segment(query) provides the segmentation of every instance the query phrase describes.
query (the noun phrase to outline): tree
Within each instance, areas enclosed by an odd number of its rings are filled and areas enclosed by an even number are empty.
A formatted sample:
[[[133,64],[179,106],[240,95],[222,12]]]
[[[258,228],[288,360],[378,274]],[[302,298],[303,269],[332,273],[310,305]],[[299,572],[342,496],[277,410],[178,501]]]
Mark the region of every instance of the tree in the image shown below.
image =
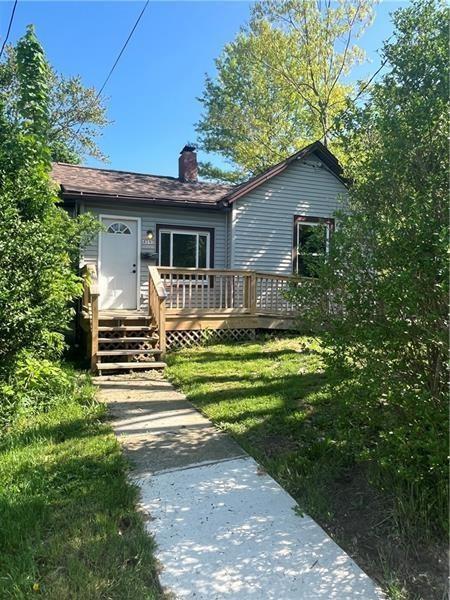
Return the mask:
[[[47,64],[48,92],[48,128],[46,134],[47,144],[50,148],[52,160],[79,164],[84,156],[89,156],[105,161],[105,157],[98,146],[96,141],[102,130],[109,122],[106,116],[106,108],[101,97],[98,97],[97,92],[93,87],[88,88],[84,87],[79,76],[71,77],[64,77]],[[6,59],[0,66],[0,94],[10,119],[15,120],[20,119],[20,111],[18,106],[20,89],[17,50],[10,45],[7,50]]]
[[[50,98],[48,68],[43,51],[34,33],[33,28],[29,27],[25,36],[18,41],[15,51],[17,66],[17,100],[13,116],[5,104],[4,99],[0,98],[0,362],[0,396],[8,388],[6,384],[23,352],[31,352],[42,358],[56,359],[64,347],[64,336],[73,313],[72,302],[81,292],[81,282],[74,267],[74,260],[78,255],[79,247],[95,230],[94,220],[87,216],[73,220],[59,205],[55,187],[50,178],[51,152],[47,144],[50,112]],[[2,398],[0,398],[0,422],[2,415]]]
[[[210,164],[203,165],[203,175],[235,181],[261,171],[318,138],[331,147],[338,155],[342,153],[338,139],[330,133],[332,125],[345,108],[355,86],[343,81],[354,65],[364,59],[364,53],[354,42],[371,22],[373,2],[369,0],[341,0],[337,4],[320,0],[266,0],[254,5],[249,25],[238,34],[235,40],[225,47],[222,54],[216,61],[217,78],[206,77],[205,90],[200,100],[205,111],[197,126],[200,146],[206,151],[218,153],[233,165],[234,171],[228,173],[212,168]]]
[[[319,270],[317,279],[305,282],[292,292],[303,317],[325,329],[330,362],[333,366],[347,369],[360,387],[362,401],[357,404],[356,418],[361,420],[361,431],[370,431],[362,456],[374,459],[383,477],[391,477],[399,490],[399,505],[414,505],[416,523],[431,522],[443,531],[447,515],[447,481],[448,415],[446,386],[448,375],[446,367],[448,332],[448,140],[448,9],[432,0],[415,0],[410,6],[394,13],[395,41],[385,43],[383,53],[390,71],[373,88],[368,104],[349,113],[345,121],[345,144],[349,159],[347,174],[351,181],[347,213],[340,216],[338,228],[334,236],[328,261]]]

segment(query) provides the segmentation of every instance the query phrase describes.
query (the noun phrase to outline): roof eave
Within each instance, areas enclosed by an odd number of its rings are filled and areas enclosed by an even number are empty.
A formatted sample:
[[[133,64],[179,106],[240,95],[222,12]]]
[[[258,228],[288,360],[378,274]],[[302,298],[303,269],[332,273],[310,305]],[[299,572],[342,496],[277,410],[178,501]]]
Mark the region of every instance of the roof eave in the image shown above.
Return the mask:
[[[267,181],[278,175],[288,168],[292,162],[303,159],[315,152],[319,155],[319,157],[332,173],[343,185],[347,187],[349,182],[342,175],[343,171],[337,159],[322,143],[317,141],[305,147],[279,163],[271,167],[262,173],[252,178],[245,183],[237,187],[237,189],[233,190],[223,197],[221,201],[226,205],[230,205],[243,196],[257,188]]]
[[[81,200],[101,202],[109,202],[112,200],[120,200],[121,202],[151,205],[166,206],[198,209],[215,210],[227,210],[227,206],[221,203],[221,200],[209,203],[203,202],[198,202],[186,201],[170,198],[127,196],[116,194],[109,194],[88,192],[77,190],[66,189],[61,185],[61,195],[63,200]]]

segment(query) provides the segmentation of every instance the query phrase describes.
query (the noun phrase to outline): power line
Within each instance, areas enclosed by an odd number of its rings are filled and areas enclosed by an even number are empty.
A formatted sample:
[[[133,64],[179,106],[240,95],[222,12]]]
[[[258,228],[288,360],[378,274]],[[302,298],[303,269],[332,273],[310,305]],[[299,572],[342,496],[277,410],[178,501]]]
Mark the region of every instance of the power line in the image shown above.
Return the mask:
[[[19,0],[15,0],[11,14],[8,26],[6,35],[1,48],[0,51],[0,59],[2,55],[7,42],[9,37],[17,5],[18,1]]]
[[[147,0],[135,23],[119,53],[105,80],[98,93],[97,94],[97,98],[100,96],[104,88],[109,80],[117,65],[131,38],[141,19],[148,5],[150,0]]]
[[[353,99],[352,102],[354,103],[365,91],[376,77],[386,65],[388,61],[388,57],[386,57],[382,62],[378,69],[374,72],[367,82],[363,85],[357,94]],[[393,35],[392,35],[383,43],[388,45],[389,41],[393,38]]]
[[[370,85],[376,77],[382,70],[388,62],[387,56],[382,62],[378,69],[374,72],[370,78],[365,82],[355,96],[351,101],[351,106],[345,110],[339,115],[340,120],[344,116],[349,112],[350,112],[351,108]],[[324,137],[328,135],[332,130],[335,126],[335,124],[331,124],[324,132]],[[385,43],[388,43],[392,39],[393,35],[391,35]]]
[[[150,0],[146,0],[145,4],[135,22],[115,61],[112,66],[100,89],[97,93],[93,101],[93,105],[100,96],[108,82],[116,67],[120,59],[133,35],[148,5]],[[75,135],[77,135],[82,127],[85,123],[85,121],[80,123]]]

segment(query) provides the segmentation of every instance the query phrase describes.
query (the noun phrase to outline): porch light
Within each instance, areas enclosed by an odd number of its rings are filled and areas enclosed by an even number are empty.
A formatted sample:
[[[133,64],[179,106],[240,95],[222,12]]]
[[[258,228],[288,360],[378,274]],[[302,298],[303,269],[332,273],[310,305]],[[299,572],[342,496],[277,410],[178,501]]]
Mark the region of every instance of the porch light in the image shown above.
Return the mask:
[[[147,240],[149,241],[153,240],[154,234],[153,235],[153,230],[147,230]]]

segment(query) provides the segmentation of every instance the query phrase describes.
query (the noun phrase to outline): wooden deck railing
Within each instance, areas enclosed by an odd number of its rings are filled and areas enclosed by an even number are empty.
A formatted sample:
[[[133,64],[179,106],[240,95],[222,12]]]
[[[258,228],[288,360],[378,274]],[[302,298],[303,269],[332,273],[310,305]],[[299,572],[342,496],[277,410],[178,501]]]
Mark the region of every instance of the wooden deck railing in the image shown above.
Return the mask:
[[[96,267],[93,265],[85,265],[80,272],[83,279],[82,313],[89,321],[90,327],[88,337],[88,351],[91,368],[94,372],[96,369],[98,346],[98,323],[99,301],[99,293]]]
[[[150,266],[148,267],[149,275],[148,286],[149,314],[151,315],[158,330],[159,340],[159,347],[161,351],[161,358],[163,358],[166,352],[166,299],[167,295],[157,267]]]
[[[201,269],[185,268],[153,267],[159,274],[166,296],[165,305],[168,313],[229,313],[292,315],[294,311],[293,305],[286,299],[285,294],[294,278],[280,275],[240,270]]]
[[[292,315],[295,311],[294,304],[286,298],[286,294],[292,285],[297,279],[291,276],[286,276],[257,272],[255,275],[255,312],[288,315]]]

